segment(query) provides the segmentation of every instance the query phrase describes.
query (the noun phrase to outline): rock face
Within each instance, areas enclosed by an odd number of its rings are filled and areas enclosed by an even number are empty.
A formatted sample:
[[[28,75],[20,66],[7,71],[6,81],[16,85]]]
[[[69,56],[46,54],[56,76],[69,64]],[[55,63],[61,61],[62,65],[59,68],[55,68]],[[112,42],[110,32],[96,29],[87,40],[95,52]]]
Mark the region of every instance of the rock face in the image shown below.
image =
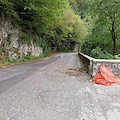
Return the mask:
[[[1,15],[0,18],[0,58],[3,58],[4,61],[5,58],[3,57],[7,56],[11,59],[17,59],[17,58],[25,56],[29,54],[30,55],[34,56],[38,56],[43,53],[43,51],[42,47],[40,47],[35,44],[34,45],[32,40],[28,46],[28,44],[24,44],[21,42],[20,41],[20,32],[18,28],[16,28],[11,18],[12,17],[4,16],[6,15]]]

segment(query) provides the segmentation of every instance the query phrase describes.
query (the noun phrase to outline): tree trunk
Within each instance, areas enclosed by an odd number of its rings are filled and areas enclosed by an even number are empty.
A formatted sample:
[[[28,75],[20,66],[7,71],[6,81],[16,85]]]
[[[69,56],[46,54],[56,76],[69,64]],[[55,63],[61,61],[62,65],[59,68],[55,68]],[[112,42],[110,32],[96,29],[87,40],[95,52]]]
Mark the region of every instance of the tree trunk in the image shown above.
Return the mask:
[[[112,23],[112,28],[111,32],[113,44],[113,55],[117,54],[116,53],[116,35],[115,31],[114,20]]]
[[[113,55],[117,54],[116,53],[116,40],[114,38],[113,43]]]

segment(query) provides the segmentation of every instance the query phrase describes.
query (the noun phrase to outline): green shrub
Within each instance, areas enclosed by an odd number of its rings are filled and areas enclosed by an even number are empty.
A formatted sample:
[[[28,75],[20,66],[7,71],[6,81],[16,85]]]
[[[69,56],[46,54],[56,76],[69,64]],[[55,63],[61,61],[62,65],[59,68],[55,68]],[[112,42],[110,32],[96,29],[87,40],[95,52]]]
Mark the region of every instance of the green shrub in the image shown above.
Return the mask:
[[[97,47],[96,48],[91,50],[90,56],[94,58],[99,59],[100,54],[102,53],[101,48]]]
[[[101,48],[97,47],[96,48],[91,50],[90,56],[97,59],[114,59],[114,56],[106,51],[107,50],[102,50]]]
[[[120,60],[120,54],[117,55],[116,56],[115,54],[114,59],[119,60]]]

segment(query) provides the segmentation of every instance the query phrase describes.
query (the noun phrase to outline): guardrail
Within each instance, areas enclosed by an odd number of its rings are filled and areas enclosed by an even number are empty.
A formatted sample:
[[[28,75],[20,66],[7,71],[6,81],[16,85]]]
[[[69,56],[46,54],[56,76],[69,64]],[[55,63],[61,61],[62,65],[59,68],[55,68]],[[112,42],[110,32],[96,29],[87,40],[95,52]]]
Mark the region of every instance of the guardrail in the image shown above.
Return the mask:
[[[99,68],[99,64],[100,66],[102,64],[106,66],[107,68],[108,66],[110,70],[116,75],[120,75],[120,60],[114,60],[100,59],[95,59],[80,52],[78,54],[81,60],[85,65],[88,69],[88,72],[92,75],[90,76],[95,76],[95,75],[99,70],[98,66]]]

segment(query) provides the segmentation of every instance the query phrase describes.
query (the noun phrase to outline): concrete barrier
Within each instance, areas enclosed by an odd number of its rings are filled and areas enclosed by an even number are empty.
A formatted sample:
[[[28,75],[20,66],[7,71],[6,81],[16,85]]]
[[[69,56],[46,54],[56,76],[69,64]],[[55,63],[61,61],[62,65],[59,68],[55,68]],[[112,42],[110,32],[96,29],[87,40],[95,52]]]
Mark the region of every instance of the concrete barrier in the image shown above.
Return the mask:
[[[99,70],[98,66],[99,68],[99,64],[100,66],[102,64],[106,66],[107,68],[108,66],[110,70],[116,75],[120,75],[120,60],[114,60],[100,59],[95,59],[80,52],[78,54],[80,58],[85,65],[88,69],[88,72],[92,75],[90,76],[95,76],[95,75]]]

